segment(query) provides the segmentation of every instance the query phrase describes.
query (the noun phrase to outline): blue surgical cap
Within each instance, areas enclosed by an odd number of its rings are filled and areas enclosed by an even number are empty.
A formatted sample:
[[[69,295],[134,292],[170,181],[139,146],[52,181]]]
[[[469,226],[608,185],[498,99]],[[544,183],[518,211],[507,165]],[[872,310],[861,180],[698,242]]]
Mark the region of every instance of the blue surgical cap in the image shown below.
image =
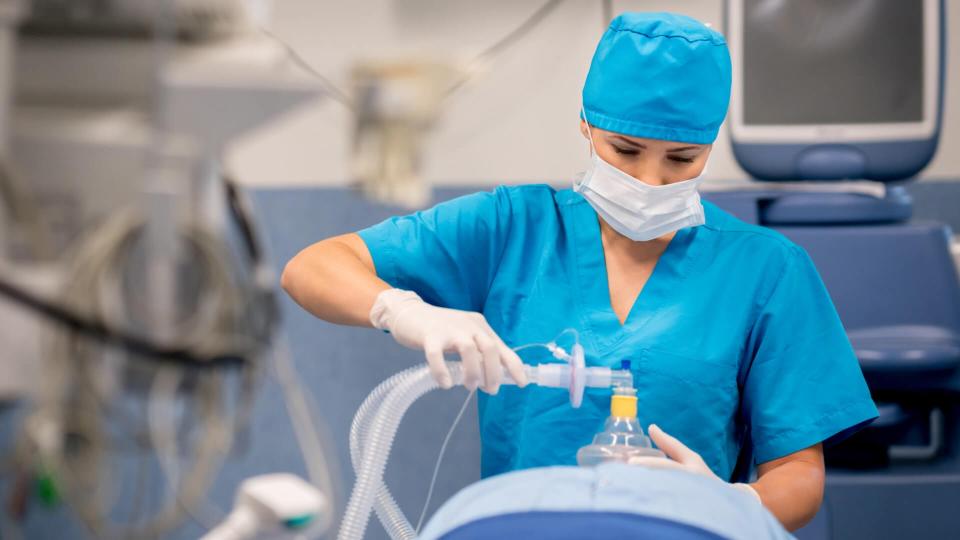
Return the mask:
[[[586,120],[593,126],[625,135],[697,144],[709,144],[715,140],[728,108],[731,82],[731,61],[724,37],[693,18],[671,13],[624,13],[613,20],[601,39],[592,60],[583,91],[583,107]]]

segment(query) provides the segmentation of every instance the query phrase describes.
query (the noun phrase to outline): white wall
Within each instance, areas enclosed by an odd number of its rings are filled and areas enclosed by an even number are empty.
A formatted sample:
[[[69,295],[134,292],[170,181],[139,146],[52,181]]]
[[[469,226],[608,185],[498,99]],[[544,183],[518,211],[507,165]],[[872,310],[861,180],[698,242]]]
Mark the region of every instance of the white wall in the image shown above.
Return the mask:
[[[567,0],[527,37],[506,52],[485,76],[463,89],[450,102],[427,147],[425,176],[436,185],[474,185],[549,181],[563,183],[586,164],[587,148],[578,130],[579,95],[593,50],[604,28],[601,0]],[[507,33],[541,5],[544,0],[274,0],[273,31],[294,46],[315,67],[346,89],[351,63],[357,59],[428,49],[469,58]],[[348,110],[331,100],[319,100],[235,144],[228,157],[228,165],[244,183],[259,185],[345,185],[348,178],[347,162],[352,126]],[[929,179],[960,179],[960,59],[960,9],[951,9],[948,24],[948,71],[943,130],[938,154],[924,173]],[[613,2],[614,13],[629,10],[673,10],[722,27],[722,0],[618,0]],[[712,154],[709,177],[726,179],[746,177],[733,158],[726,133],[722,132]]]

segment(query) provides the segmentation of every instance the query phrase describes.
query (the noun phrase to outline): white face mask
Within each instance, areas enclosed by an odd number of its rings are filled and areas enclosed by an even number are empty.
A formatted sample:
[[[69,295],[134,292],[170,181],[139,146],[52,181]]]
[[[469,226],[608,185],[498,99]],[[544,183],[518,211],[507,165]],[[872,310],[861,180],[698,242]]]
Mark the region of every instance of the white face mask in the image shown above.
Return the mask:
[[[692,179],[660,186],[653,186],[636,179],[603,160],[594,148],[591,167],[574,181],[574,190],[582,194],[602,219],[617,232],[635,241],[648,241],[683,228],[701,225],[705,222],[704,211],[697,189],[702,180],[703,173]],[[592,133],[590,138],[592,147]]]

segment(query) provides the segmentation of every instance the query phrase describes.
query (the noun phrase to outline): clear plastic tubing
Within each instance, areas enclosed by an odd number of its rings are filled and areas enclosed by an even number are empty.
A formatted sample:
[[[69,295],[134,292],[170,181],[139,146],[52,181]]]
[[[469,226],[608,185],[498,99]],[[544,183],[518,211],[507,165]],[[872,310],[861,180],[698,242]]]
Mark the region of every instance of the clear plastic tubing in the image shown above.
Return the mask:
[[[351,458],[357,477],[338,535],[339,540],[360,540],[364,536],[371,512],[375,509],[378,517],[393,540],[410,540],[416,536],[412,526],[397,505],[383,481],[383,476],[394,438],[400,422],[406,411],[419,397],[439,387],[430,374],[427,366],[418,366],[404,371],[390,378],[376,388],[361,405],[351,427],[350,442]],[[569,364],[542,364],[538,366],[524,366],[530,383],[542,386],[570,389],[572,403],[579,404],[584,387],[632,386],[632,377],[629,371],[597,367],[584,368]],[[462,384],[461,365],[456,362],[447,362],[454,384]],[[505,376],[504,384],[515,384],[510,378]]]
[[[349,447],[352,466],[355,471],[359,471],[361,467],[363,450],[368,443],[369,429],[373,413],[378,410],[387,394],[396,387],[398,382],[413,372],[423,368],[418,367],[409,369],[390,378],[375,388],[368,396],[357,411],[352,423],[349,435]],[[392,540],[412,540],[416,538],[416,533],[387,488],[386,484],[381,481],[375,495],[374,508],[378,518],[390,536]]]
[[[338,538],[342,540],[361,540],[364,535],[375,500],[379,499],[382,506],[386,498],[377,496],[384,490],[383,475],[386,464],[399,423],[408,408],[420,397],[438,386],[425,366],[406,370],[381,384],[394,386],[386,390],[379,407],[367,416],[367,420],[357,429],[364,434],[359,466],[356,470],[356,480],[340,528]],[[463,379],[459,364],[447,363],[453,380],[457,385]],[[394,523],[384,523],[384,527],[394,529],[388,533],[394,538],[405,530],[411,530],[408,519],[405,525],[398,529]]]

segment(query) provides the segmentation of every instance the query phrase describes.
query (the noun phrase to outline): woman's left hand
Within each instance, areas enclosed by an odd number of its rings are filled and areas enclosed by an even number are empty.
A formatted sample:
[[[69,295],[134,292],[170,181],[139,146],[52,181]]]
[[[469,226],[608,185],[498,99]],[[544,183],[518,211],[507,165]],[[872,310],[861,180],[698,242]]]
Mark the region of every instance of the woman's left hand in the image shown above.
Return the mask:
[[[667,459],[655,457],[632,457],[628,464],[641,465],[656,468],[663,468],[681,470],[719,480],[715,473],[710,469],[700,455],[686,446],[676,438],[668,434],[653,423],[648,429],[649,436],[660,450],[666,454]]]
[[[645,466],[655,468],[681,470],[691,473],[722,481],[709,467],[698,453],[688,447],[674,437],[668,434],[653,423],[648,429],[649,435],[658,448],[666,454],[666,459],[655,457],[636,457],[629,460],[629,464]],[[737,483],[730,486],[751,494],[756,500],[760,501],[759,495],[749,484]]]

